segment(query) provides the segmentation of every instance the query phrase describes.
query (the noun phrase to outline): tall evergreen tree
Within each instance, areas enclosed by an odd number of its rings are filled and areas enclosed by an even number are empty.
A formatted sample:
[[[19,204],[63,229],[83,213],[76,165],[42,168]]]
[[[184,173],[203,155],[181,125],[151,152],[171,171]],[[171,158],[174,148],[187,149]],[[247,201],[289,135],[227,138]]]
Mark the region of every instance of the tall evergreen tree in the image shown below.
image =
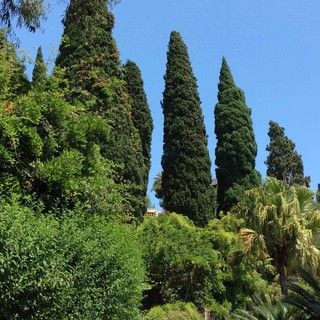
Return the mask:
[[[175,212],[186,215],[190,218],[198,225],[205,225],[210,217],[213,213],[210,184],[211,180],[210,165],[211,165],[207,145],[207,137],[201,109],[199,95],[197,89],[196,79],[193,73],[186,46],[178,32],[172,32],[170,38],[167,55],[167,64],[166,73],[164,77],[165,83],[165,89],[163,94],[164,134],[164,141],[162,161],[163,172],[162,177],[163,203],[166,210]]]
[[[133,122],[135,126],[139,132],[142,144],[142,152],[144,160],[144,175],[143,179],[142,192],[141,196],[145,197],[147,192],[148,180],[151,163],[151,141],[152,137],[153,123],[150,109],[148,104],[146,95],[144,90],[144,86],[140,69],[133,61],[127,61],[124,67],[124,78],[127,85],[127,89],[131,99],[132,112]]]
[[[102,81],[114,76],[119,77],[120,71],[119,67],[120,65],[119,54],[112,32],[114,25],[114,16],[108,11],[104,0],[94,0],[90,1],[80,0],[71,0],[65,16],[63,20],[64,31],[56,63],[60,67],[65,68],[65,75],[68,80],[73,93],[72,98],[80,99],[78,98],[86,99],[88,94],[95,92],[95,89],[101,89],[99,85],[97,88],[98,81]]]
[[[304,177],[304,168],[301,155],[299,155],[295,149],[295,145],[293,141],[288,138],[284,133],[285,129],[275,122],[270,120],[269,125],[269,130],[268,134],[270,138],[270,143],[265,149],[270,152],[265,163],[267,166],[267,175],[283,181],[291,185],[293,184],[304,185],[309,186],[310,181],[310,177]]]
[[[319,205],[320,203],[320,183],[318,183],[316,196],[316,200]]]
[[[11,100],[15,97],[20,94],[26,93],[30,88],[30,84],[25,73],[25,66],[21,62],[16,52],[14,44],[13,44],[6,39],[6,33],[4,30],[0,30],[0,91],[0,101],[7,101]]]
[[[34,85],[38,85],[42,83],[46,78],[46,75],[47,67],[44,61],[41,46],[40,46],[37,51],[37,53],[33,71],[32,76],[32,84]]]
[[[141,187],[144,183],[143,159],[141,141],[138,130],[134,126],[131,107],[125,83],[121,78],[121,68],[118,50],[112,34],[112,30],[114,26],[114,16],[108,11],[105,0],[94,0],[90,1],[80,0],[71,0],[63,21],[64,31],[60,48],[60,52],[57,58],[57,66],[64,69],[65,76],[68,81],[70,91],[69,100],[76,103],[81,102],[85,105],[88,111],[103,116],[110,126],[110,132],[109,139],[101,142],[101,153],[107,158],[120,165],[118,174],[121,180],[125,180],[128,187],[128,194],[131,198],[131,203],[135,216],[141,219],[144,212],[145,202],[141,203]]]
[[[260,182],[260,175],[255,169],[255,160],[257,153],[257,147],[252,126],[251,111],[246,104],[244,92],[236,86],[230,70],[225,58],[223,58],[218,87],[219,91],[218,96],[218,102],[215,107],[215,132],[217,139],[217,143],[215,152],[216,156],[216,174],[218,182],[218,210],[227,211],[240,200],[245,190],[258,186]]]

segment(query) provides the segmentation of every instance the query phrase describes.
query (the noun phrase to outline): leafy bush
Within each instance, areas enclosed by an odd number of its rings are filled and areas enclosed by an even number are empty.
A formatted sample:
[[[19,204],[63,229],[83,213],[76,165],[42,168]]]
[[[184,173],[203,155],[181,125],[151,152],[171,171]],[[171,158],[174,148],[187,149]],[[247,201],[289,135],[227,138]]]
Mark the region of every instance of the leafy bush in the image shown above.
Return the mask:
[[[195,306],[191,303],[176,302],[172,304],[167,304],[163,306],[157,306],[152,308],[145,316],[142,320],[201,320],[204,318],[198,312]]]
[[[15,204],[10,205],[0,202],[0,319],[7,319],[137,319],[139,315],[139,308],[144,286],[144,269],[140,251],[129,228],[122,225],[112,224],[107,224],[104,218],[90,214],[86,217],[82,212],[71,211],[59,220],[50,215],[46,216],[33,212],[30,208],[19,206]]]
[[[211,220],[205,231],[208,238],[212,244],[213,248],[219,251],[222,256],[222,267],[226,275],[227,275],[224,283],[226,288],[225,295],[225,299],[232,305],[232,309],[243,307],[252,302],[252,296],[257,292],[262,293],[266,293],[267,289],[267,284],[257,270],[259,268],[261,272],[266,261],[261,261],[254,255],[248,255],[245,253],[245,249],[240,242],[238,230],[244,223],[244,219],[238,219],[230,213],[228,213],[221,218]]]
[[[214,298],[218,299],[223,296],[225,289],[223,282],[225,278],[225,274],[221,269],[221,261],[219,252],[213,249],[209,240],[204,237],[203,230],[194,226],[192,222],[187,218],[177,214],[168,214],[155,219],[147,219],[142,223],[138,229],[138,238],[142,246],[144,258],[149,277],[149,282],[153,288],[146,292],[147,296],[144,304],[148,308],[155,304],[170,303],[176,301],[192,302],[199,308],[203,308],[208,305],[212,304]]]
[[[116,173],[117,167],[103,155],[109,133],[109,126],[106,120],[98,115],[88,114],[83,111],[84,106],[78,105],[77,107],[67,104],[55,84],[60,81],[51,75],[43,84],[41,88],[35,87],[27,94],[16,98],[14,103],[10,103],[10,108],[0,108],[0,116],[2,120],[0,127],[0,183],[4,183],[9,175],[16,178],[24,192],[32,195],[44,203],[46,211],[56,208],[73,208],[80,203],[91,212],[113,216],[117,214],[131,213],[128,204],[128,198],[125,194],[125,187],[121,180]]]

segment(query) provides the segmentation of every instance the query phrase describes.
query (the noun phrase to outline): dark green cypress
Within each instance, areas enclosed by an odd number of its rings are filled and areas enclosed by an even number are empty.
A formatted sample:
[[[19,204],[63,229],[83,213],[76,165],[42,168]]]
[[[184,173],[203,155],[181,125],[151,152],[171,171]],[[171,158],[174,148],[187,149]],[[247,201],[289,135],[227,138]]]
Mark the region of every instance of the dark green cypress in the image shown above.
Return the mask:
[[[319,205],[320,203],[320,183],[318,183],[317,188],[316,197],[316,201]]]
[[[193,73],[186,46],[178,32],[172,32],[170,38],[167,55],[166,73],[164,77],[165,83],[165,89],[163,94],[164,134],[164,141],[162,161],[163,172],[162,177],[163,205],[166,210],[175,212],[186,215],[198,225],[202,226],[206,224],[209,218],[212,217],[213,211],[210,182],[211,178],[210,168],[211,164],[207,146],[207,137],[202,112],[200,106],[200,100],[197,88],[196,78]]]
[[[304,177],[304,168],[301,155],[299,155],[295,149],[295,145],[293,141],[288,138],[284,132],[286,130],[277,123],[273,121],[269,121],[269,128],[268,135],[270,138],[270,143],[265,149],[270,152],[265,163],[267,166],[267,175],[283,181],[289,184],[293,184],[304,185],[309,186],[310,181],[310,177]]]
[[[143,179],[142,192],[141,196],[145,198],[147,190],[149,173],[151,164],[151,141],[152,137],[153,123],[150,109],[148,104],[146,95],[144,90],[144,86],[140,69],[134,62],[129,60],[124,66],[124,78],[126,82],[126,86],[131,100],[133,123],[139,132],[142,144],[142,153],[144,160],[144,175]]]
[[[37,51],[37,53],[33,71],[32,76],[32,85],[38,85],[42,83],[46,78],[46,75],[47,67],[44,61],[41,46],[40,46]]]
[[[244,92],[236,86],[225,58],[223,58],[218,87],[219,91],[218,96],[218,102],[215,107],[215,132],[217,139],[217,143],[215,152],[216,158],[216,175],[218,182],[218,210],[227,211],[240,200],[245,190],[258,186],[260,182],[260,175],[255,169],[255,160],[257,153],[257,147],[254,135],[251,116],[251,111],[246,104]]]
[[[57,58],[57,66],[63,68],[65,76],[69,84],[69,100],[76,103],[80,101],[86,106],[88,112],[101,115],[105,118],[110,127],[109,139],[102,142],[100,146],[102,155],[116,164],[123,165],[118,169],[120,183],[124,181],[127,186],[127,194],[130,199],[134,215],[141,220],[144,213],[145,201],[141,202],[141,189],[144,184],[144,170],[141,141],[138,130],[134,126],[130,101],[125,82],[122,78],[121,67],[118,50],[112,32],[114,25],[114,18],[107,8],[105,0],[94,0],[90,1],[80,0],[71,0],[63,21],[64,31],[60,48],[60,52]]]

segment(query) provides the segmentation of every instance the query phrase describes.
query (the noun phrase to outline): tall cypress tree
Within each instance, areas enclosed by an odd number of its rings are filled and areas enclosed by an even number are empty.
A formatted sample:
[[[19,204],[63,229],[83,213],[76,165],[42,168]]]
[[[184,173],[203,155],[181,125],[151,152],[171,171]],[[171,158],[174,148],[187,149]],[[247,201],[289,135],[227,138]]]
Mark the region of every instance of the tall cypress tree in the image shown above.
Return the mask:
[[[150,109],[148,104],[146,95],[144,90],[144,86],[140,69],[134,62],[129,60],[124,66],[124,78],[126,82],[126,86],[131,99],[132,112],[133,122],[135,126],[139,132],[142,144],[142,152],[144,160],[144,173],[142,189],[142,197],[145,197],[147,192],[148,180],[151,163],[151,141],[152,137],[153,123]]]
[[[190,218],[198,225],[202,226],[206,224],[209,218],[213,213],[210,182],[211,178],[210,168],[211,164],[207,146],[207,137],[202,114],[197,86],[196,79],[193,73],[186,46],[178,32],[172,32],[170,38],[167,55],[167,60],[166,73],[164,77],[165,83],[165,89],[163,94],[164,134],[164,141],[162,161],[163,172],[162,177],[163,203],[165,210],[172,211],[186,215]]]
[[[90,1],[80,0],[71,0],[65,16],[63,20],[64,30],[62,41],[59,48],[59,54],[56,61],[57,65],[65,69],[65,75],[68,80],[73,93],[72,97],[77,99],[81,98],[86,100],[88,93],[92,93],[97,89],[101,88],[96,84],[111,77],[119,77],[120,73],[120,65],[119,54],[112,32],[114,25],[114,16],[108,10],[104,0],[94,0]]]
[[[288,138],[284,132],[286,130],[277,123],[273,121],[269,121],[269,130],[268,134],[270,138],[270,143],[265,149],[270,152],[265,163],[267,166],[267,175],[283,181],[289,184],[293,184],[304,185],[309,186],[310,181],[310,177],[304,177],[304,168],[301,155],[299,155],[295,149],[295,145],[293,141]]]
[[[255,169],[255,160],[257,153],[257,147],[252,126],[251,111],[246,104],[244,92],[236,86],[225,58],[223,58],[218,87],[219,91],[218,96],[218,102],[215,107],[215,132],[217,139],[217,143],[215,152],[216,156],[216,174],[218,182],[218,210],[227,211],[240,200],[245,190],[258,186],[260,182],[260,175]]]
[[[317,188],[316,197],[316,201],[319,205],[320,203],[320,183],[318,183]]]
[[[32,85],[38,85],[42,83],[46,78],[46,75],[47,67],[44,61],[41,46],[40,46],[37,51],[37,53],[33,71],[32,76]]]
[[[87,111],[103,116],[110,126],[110,132],[109,139],[101,142],[100,146],[102,155],[119,165],[119,178],[121,182],[125,181],[128,188],[128,195],[136,217],[141,220],[144,211],[145,203],[141,201],[141,189],[144,184],[144,176],[141,140],[138,131],[134,126],[131,107],[126,86],[121,74],[121,67],[118,50],[112,34],[112,30],[114,26],[114,18],[107,8],[105,0],[71,0],[63,21],[64,31],[57,59],[57,66],[62,67],[70,89],[69,100],[73,102],[81,102],[86,106]]]

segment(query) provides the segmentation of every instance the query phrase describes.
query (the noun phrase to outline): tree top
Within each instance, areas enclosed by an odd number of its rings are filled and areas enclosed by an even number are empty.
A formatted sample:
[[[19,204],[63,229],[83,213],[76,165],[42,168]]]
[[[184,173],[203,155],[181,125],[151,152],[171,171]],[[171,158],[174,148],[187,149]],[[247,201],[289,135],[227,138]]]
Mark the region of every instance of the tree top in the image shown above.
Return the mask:
[[[229,67],[225,58],[223,56],[219,79],[220,81],[218,85],[218,88],[220,92],[221,92],[228,89],[232,87],[235,87],[235,83],[232,76],[231,71]]]

